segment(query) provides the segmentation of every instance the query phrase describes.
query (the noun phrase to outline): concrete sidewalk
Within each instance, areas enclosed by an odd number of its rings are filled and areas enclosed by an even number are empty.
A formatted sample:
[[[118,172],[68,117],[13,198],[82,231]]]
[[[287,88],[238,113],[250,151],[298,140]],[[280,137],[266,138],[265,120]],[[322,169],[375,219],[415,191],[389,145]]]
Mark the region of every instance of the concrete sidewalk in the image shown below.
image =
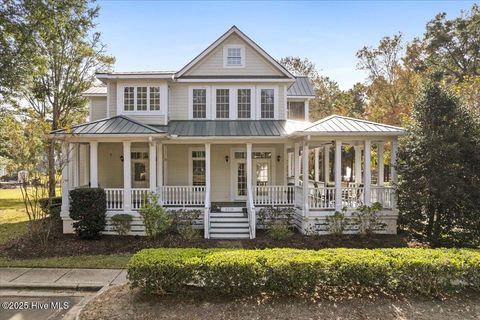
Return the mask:
[[[58,268],[0,268],[0,289],[58,289],[87,290],[96,291],[107,285],[113,284],[114,285],[127,283],[126,274],[126,270],[118,269],[80,269]]]

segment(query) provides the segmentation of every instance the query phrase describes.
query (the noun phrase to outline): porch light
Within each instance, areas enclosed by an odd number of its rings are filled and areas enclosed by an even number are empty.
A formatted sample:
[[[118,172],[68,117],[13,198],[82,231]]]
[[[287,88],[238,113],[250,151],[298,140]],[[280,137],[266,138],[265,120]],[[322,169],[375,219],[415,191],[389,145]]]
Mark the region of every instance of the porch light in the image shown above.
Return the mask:
[[[124,162],[124,157],[122,154],[120,157],[121,162]]]
[[[281,158],[281,156],[279,155],[277,155],[277,162],[280,162]]]
[[[229,163],[228,162],[229,160],[229,156],[227,154],[225,157],[225,162]]]

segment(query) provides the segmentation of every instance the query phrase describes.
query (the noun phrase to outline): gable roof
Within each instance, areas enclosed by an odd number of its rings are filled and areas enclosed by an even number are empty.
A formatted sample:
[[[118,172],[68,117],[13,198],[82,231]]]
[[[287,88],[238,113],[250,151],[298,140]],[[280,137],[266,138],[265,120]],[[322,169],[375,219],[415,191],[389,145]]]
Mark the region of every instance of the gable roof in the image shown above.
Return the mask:
[[[51,132],[53,134],[70,134],[74,135],[97,134],[161,134],[166,132],[138,122],[123,115],[119,115],[110,118],[102,119],[77,125],[73,126],[71,130],[63,129],[56,130]]]
[[[287,96],[291,97],[300,96],[304,97],[306,96],[315,97],[315,93],[312,85],[308,77],[304,76],[297,76],[294,83],[289,87],[287,92]]]
[[[94,86],[90,88],[82,93],[83,96],[88,96],[92,97],[99,96],[106,96],[107,94],[107,87],[104,85],[100,85],[98,86]]]
[[[276,67],[286,77],[292,79],[296,78],[282,65],[272,57],[264,50],[234,25],[214,42],[192,60],[179,71],[175,75],[176,79],[180,77],[194,66],[222,43],[226,39],[231,35],[234,34],[238,35],[239,37],[252,47],[262,56],[268,61]]]
[[[342,116],[336,115],[332,115],[318,121],[306,127],[302,131],[309,134],[360,134],[385,135],[383,134],[392,135],[401,135],[405,132],[404,128],[379,123]]]

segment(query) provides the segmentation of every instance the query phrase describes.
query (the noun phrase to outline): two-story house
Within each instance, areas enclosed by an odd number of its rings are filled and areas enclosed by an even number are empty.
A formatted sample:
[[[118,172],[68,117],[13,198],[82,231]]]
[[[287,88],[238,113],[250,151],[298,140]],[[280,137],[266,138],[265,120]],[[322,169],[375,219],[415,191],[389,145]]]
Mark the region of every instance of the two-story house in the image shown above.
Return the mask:
[[[350,212],[360,205],[380,201],[383,205],[382,217],[387,227],[379,232],[395,233],[397,214],[394,195],[396,174],[393,165],[387,182],[384,173],[383,154],[387,143],[395,163],[397,138],[404,131],[397,127],[333,115],[313,123],[309,122],[309,101],[315,94],[309,79],[293,75],[235,26],[225,33],[179,71],[97,73],[97,78],[104,84],[84,92],[90,100],[90,121],[69,129],[54,131],[54,137],[63,141],[63,153],[69,159],[63,170],[62,187],[62,216],[65,233],[72,232],[72,221],[69,217],[69,190],[78,187],[102,187],[106,190],[108,217],[118,213],[133,214],[132,234],[143,234],[143,228],[138,212],[148,192],[157,192],[165,208],[200,208],[204,214],[201,223],[206,238],[255,238],[256,213],[263,206],[294,206],[296,210],[296,225],[300,231],[315,230],[321,233],[327,233],[325,218],[346,206]],[[349,181],[342,173],[342,149],[346,146],[353,146],[355,151],[354,181]],[[371,154],[373,145],[378,156],[376,183],[372,185]]]

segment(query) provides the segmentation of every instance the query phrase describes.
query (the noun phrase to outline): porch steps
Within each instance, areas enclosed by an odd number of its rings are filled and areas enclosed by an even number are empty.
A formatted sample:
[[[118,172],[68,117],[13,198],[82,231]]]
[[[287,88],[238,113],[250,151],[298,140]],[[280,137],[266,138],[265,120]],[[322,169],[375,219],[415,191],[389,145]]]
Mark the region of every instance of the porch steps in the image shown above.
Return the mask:
[[[210,213],[210,238],[215,239],[246,239],[250,238],[248,217],[244,212],[244,208],[230,207],[222,207],[219,212],[214,212]]]

